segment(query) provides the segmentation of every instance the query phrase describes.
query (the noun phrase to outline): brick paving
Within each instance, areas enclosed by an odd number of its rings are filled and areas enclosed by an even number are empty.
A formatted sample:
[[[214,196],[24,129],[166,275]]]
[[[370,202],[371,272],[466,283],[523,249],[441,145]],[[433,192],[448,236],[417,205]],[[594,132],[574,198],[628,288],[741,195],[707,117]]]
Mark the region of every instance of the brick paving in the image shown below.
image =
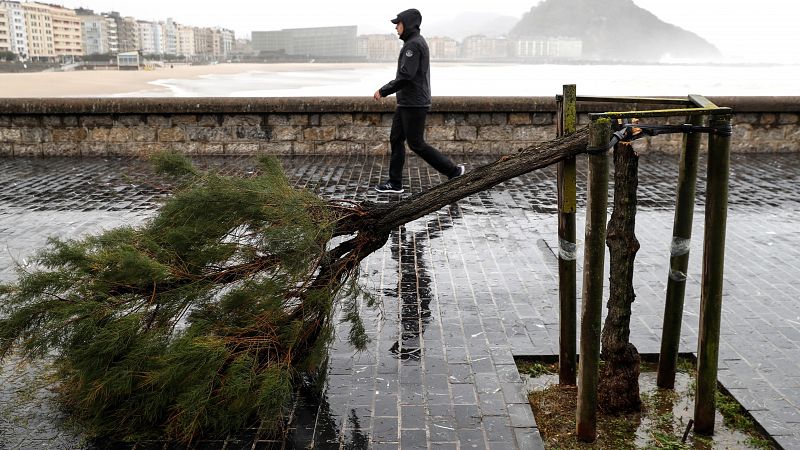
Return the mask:
[[[207,445],[228,448],[361,448],[390,449],[543,448],[513,357],[557,354],[558,314],[554,170],[545,170],[512,180],[399,228],[384,248],[364,261],[362,276],[365,284],[383,299],[380,309],[361,311],[372,342],[368,350],[356,355],[346,343],[347,326],[339,324],[321,394],[311,389],[299,395],[285,442],[254,441],[245,437]],[[796,268],[800,260],[800,160],[791,155],[735,155],[732,163],[719,380],[784,448],[800,448],[800,287]],[[12,264],[43,245],[48,235],[75,236],[142,220],[150,215],[169,187],[150,175],[145,164],[134,159],[0,159],[0,282],[14,279]],[[632,340],[642,354],[659,352],[662,306],[666,287],[677,164],[673,156],[644,155],[641,162],[637,235],[643,247],[638,254]],[[307,157],[282,159],[287,173],[296,184],[329,197],[389,201],[397,196],[376,193],[369,189],[387,173],[387,157]],[[0,447],[80,448],[82,440],[62,426],[60,413],[46,405],[46,392],[37,407],[0,416]],[[702,245],[704,176],[701,172],[688,278],[681,351],[696,351]],[[407,164],[407,191],[417,192],[443,180],[414,156]],[[0,404],[7,405],[29,368],[15,369],[9,362],[0,371]],[[209,159],[202,163],[244,173],[251,163],[243,159]],[[465,161],[472,168],[493,158],[472,156]],[[584,226],[579,210],[579,241]]]

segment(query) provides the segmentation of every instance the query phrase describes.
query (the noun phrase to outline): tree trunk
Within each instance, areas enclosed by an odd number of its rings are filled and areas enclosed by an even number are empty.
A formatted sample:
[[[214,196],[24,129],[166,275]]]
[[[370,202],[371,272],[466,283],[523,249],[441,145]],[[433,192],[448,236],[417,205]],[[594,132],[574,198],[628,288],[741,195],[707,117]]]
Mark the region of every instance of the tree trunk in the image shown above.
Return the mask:
[[[340,211],[332,237],[351,236],[328,251],[320,270],[311,287],[341,286],[351,272],[356,269],[362,260],[382,247],[388,239],[391,232],[400,226],[436,211],[468,196],[491,188],[503,182],[532,171],[543,168],[585,152],[588,142],[588,128],[584,128],[571,135],[521,150],[517,154],[503,156],[494,162],[475,169],[459,177],[399,201],[391,203],[377,203],[369,202],[343,207],[335,201],[331,202]],[[311,308],[299,308],[294,315],[308,325],[305,331],[306,348],[312,348],[327,319],[316,310]],[[302,357],[302,348],[295,356]]]
[[[394,203],[383,204],[363,203],[358,214],[341,219],[337,227],[336,235],[345,235],[357,232],[372,235],[387,233],[399,226],[414,220],[473,194],[483,191],[523,174],[549,166],[563,160],[585,152],[588,141],[588,129],[584,128],[571,135],[521,150],[516,154],[503,156],[497,161],[468,172],[464,175]]]
[[[614,153],[614,207],[608,227],[607,240],[610,256],[610,295],[608,303],[608,312],[602,333],[602,358],[605,364],[601,370],[599,388],[599,408],[609,413],[620,413],[641,410],[638,379],[640,371],[640,359],[637,349],[629,342],[631,309],[635,296],[633,285],[634,259],[640,245],[634,234],[637,196],[638,172],[638,157],[630,143],[621,143],[616,146]]]
[[[585,152],[588,142],[588,128],[584,128],[571,135],[521,150],[517,154],[503,156],[494,162],[475,169],[459,177],[399,201],[391,203],[364,202],[353,207],[340,208],[341,213],[337,220],[333,237],[352,236],[329,251],[326,264],[318,279],[335,277],[356,267],[360,261],[383,246],[392,230],[471,195],[488,189],[523,174],[540,169]]]

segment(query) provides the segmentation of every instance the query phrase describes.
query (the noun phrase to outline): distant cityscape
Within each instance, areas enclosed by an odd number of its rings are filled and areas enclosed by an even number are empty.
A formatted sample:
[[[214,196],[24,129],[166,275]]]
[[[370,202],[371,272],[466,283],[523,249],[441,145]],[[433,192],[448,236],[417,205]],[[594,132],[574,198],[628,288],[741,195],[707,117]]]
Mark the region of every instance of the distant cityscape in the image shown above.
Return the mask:
[[[123,16],[117,12],[96,13],[92,10],[81,8],[73,10],[54,4],[0,0],[0,54],[6,53],[21,61],[67,62],[76,58],[94,55],[116,56],[121,53],[134,52],[145,55],[181,57],[188,60],[217,60],[232,55],[235,43],[234,31],[220,27],[196,27],[180,25],[170,18],[164,21],[149,21]]]
[[[376,34],[358,35],[357,26],[340,26],[259,31],[252,31],[252,39],[236,39],[234,31],[219,26],[201,27],[182,25],[170,17],[163,21],[142,20],[113,11],[97,13],[85,8],[71,9],[47,3],[0,0],[0,60],[25,62],[70,63],[78,61],[102,61],[138,67],[142,59],[196,62],[228,61],[265,62],[298,61],[391,61],[396,59],[402,44],[395,34]],[[506,60],[568,60],[581,59],[583,44],[580,39],[567,37],[495,37],[473,34],[460,41],[444,36],[428,36],[431,58],[435,60],[501,61]]]
[[[357,26],[336,26],[330,27],[287,29],[270,31],[252,31],[251,51],[260,55],[267,55],[292,57],[358,59],[369,61],[391,61],[397,59],[402,43],[395,34],[377,34],[357,35]],[[427,37],[431,58],[435,60],[474,60],[479,61],[500,60],[553,59],[579,59],[582,55],[582,40],[565,37],[491,37],[483,35],[472,35],[466,37],[460,42],[450,37],[442,36]]]

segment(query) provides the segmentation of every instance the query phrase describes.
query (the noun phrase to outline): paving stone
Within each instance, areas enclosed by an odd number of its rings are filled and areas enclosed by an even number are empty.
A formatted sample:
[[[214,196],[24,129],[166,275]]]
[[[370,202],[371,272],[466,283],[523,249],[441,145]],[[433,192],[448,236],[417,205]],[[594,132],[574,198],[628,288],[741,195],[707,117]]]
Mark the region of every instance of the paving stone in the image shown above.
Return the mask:
[[[456,427],[459,429],[474,429],[480,426],[482,415],[477,405],[454,405],[455,416],[456,420]]]
[[[491,443],[493,442],[510,443],[515,441],[514,432],[508,417],[496,417],[483,417],[483,425],[486,431],[487,440]]]
[[[531,428],[536,426],[533,414],[529,404],[527,403],[518,404],[508,404],[507,406],[511,424],[514,428]]]
[[[455,418],[433,417],[428,419],[428,428],[431,442],[452,442],[457,441]]]
[[[457,450],[458,448],[458,444],[454,442],[450,443],[438,442],[430,442],[430,446],[431,450]]]
[[[516,438],[517,447],[521,450],[544,450],[543,441],[538,429],[515,428],[514,431]]]
[[[481,429],[462,429],[457,431],[457,434],[461,449],[486,449],[486,442],[484,434]]]
[[[372,442],[397,442],[399,433],[399,422],[398,417],[379,417],[377,416],[373,418],[372,427]]]
[[[451,384],[450,387],[452,394],[452,400],[454,405],[469,405],[478,403],[474,384],[468,383],[461,383],[457,384]]]
[[[401,426],[403,430],[410,429],[425,429],[426,415],[424,406],[420,405],[403,405],[401,408]]]
[[[501,388],[503,395],[503,397],[506,403],[525,403],[527,400],[527,391],[523,383],[501,383]]]

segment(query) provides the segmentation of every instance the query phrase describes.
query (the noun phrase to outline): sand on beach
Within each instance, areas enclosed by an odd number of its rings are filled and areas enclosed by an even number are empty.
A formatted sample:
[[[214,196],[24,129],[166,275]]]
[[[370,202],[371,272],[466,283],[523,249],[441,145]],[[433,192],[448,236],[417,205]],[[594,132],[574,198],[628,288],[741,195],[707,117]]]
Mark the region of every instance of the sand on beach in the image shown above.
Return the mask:
[[[166,79],[194,79],[207,75],[231,75],[249,72],[278,72],[305,71],[358,68],[370,64],[310,64],[283,63],[279,64],[222,64],[190,66],[186,65],[175,65],[172,69],[168,66],[151,70],[128,71],[108,70],[56,72],[20,73],[9,74],[0,72],[0,98],[41,98],[64,97],[106,97],[122,94],[141,93],[147,96],[173,96],[168,88],[148,83]]]
[[[0,98],[107,97],[310,97],[352,96],[370,98],[375,90],[393,78],[396,69],[393,62],[379,63],[289,63],[267,64],[223,64],[199,66],[174,65],[150,71],[119,71],[115,70],[13,74],[0,74]],[[498,64],[463,62],[437,62],[432,65],[431,82],[434,96],[550,96],[562,90],[565,82],[577,84],[583,93],[601,96],[684,96],[691,92],[709,96],[795,96],[800,90],[800,65],[751,66],[695,65],[644,65]]]

